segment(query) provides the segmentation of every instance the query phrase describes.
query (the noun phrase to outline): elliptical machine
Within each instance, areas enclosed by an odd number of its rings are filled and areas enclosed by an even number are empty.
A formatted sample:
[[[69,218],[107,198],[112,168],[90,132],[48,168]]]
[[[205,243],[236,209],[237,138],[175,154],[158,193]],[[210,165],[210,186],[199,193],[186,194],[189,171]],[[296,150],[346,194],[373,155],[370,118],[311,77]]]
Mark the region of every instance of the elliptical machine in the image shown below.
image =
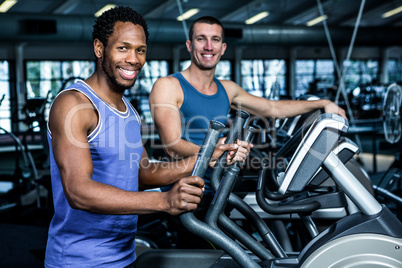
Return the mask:
[[[352,174],[332,151],[339,138],[348,130],[348,124],[346,120],[339,116],[331,114],[324,114],[319,117],[307,131],[290,162],[285,172],[278,178],[279,192],[281,193],[302,191],[320,167],[324,169],[357,206],[361,210],[340,220],[318,235],[296,256],[272,257],[261,261],[230,238],[221,230],[212,227],[207,224],[200,222],[188,213],[181,217],[185,226],[194,233],[207,239],[224,250],[229,256],[222,256],[220,251],[202,252],[196,255],[205,254],[207,262],[200,264],[194,258],[193,267],[235,267],[239,265],[243,267],[269,267],[273,268],[288,267],[366,267],[370,266],[379,267],[402,267],[402,223],[384,206],[380,205],[366,189]],[[155,258],[151,250],[142,254],[138,259],[139,263],[147,260],[152,260],[156,267],[185,267],[194,256],[182,251],[181,258],[177,258],[181,251],[176,251],[176,259],[172,261],[171,254],[167,252],[160,258]],[[224,192],[223,184],[229,180],[225,177],[221,183],[214,200],[222,199]],[[214,207],[222,212],[222,207],[217,207],[217,202]],[[215,258],[216,262],[212,266],[208,265]],[[219,202],[220,206],[224,206],[225,202]],[[164,253],[160,251],[155,254]],[[209,163],[208,159],[204,162]]]
[[[278,176],[279,193],[283,194],[290,193],[296,193],[302,191],[321,167],[325,170],[359,209],[360,211],[341,219],[319,234],[296,256],[263,261],[257,264],[263,267],[277,268],[282,267],[365,267],[402,267],[402,223],[384,206],[379,204],[369,192],[355,177],[332,150],[342,135],[347,132],[348,124],[346,120],[339,116],[332,114],[322,114],[308,130],[296,150],[285,172]],[[220,267],[218,262],[215,267]]]

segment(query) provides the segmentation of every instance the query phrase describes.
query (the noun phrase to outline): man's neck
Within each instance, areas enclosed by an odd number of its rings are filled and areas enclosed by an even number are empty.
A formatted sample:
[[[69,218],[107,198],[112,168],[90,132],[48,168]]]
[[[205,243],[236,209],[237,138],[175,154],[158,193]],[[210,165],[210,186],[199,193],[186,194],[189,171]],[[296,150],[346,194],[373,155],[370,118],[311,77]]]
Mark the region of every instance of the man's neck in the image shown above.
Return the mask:
[[[204,94],[209,95],[215,94],[217,90],[217,87],[215,82],[214,81],[215,68],[210,70],[202,70],[192,65],[190,65],[190,67],[181,73],[183,74],[183,75],[190,84],[194,86],[197,90]]]
[[[124,92],[118,92],[112,89],[109,84],[103,77],[99,77],[96,73],[96,72],[85,81],[96,93],[96,94],[112,107],[120,111],[124,112],[126,108],[124,103],[123,103],[122,99]]]

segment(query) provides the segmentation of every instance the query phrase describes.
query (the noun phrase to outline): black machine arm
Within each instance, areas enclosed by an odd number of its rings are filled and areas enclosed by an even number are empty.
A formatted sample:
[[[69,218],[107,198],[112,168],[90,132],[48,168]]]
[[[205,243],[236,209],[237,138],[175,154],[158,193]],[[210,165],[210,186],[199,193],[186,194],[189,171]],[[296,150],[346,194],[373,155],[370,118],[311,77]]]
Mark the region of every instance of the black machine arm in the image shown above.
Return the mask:
[[[191,211],[181,215],[180,218],[184,226],[191,232],[210,241],[227,252],[237,262],[243,267],[260,267],[239,245],[228,237],[222,232],[211,227],[207,224],[198,220]],[[211,157],[224,126],[223,124],[213,121],[212,121],[209,128],[202,147],[201,148],[195,165],[192,174],[198,176],[203,177],[208,166]]]

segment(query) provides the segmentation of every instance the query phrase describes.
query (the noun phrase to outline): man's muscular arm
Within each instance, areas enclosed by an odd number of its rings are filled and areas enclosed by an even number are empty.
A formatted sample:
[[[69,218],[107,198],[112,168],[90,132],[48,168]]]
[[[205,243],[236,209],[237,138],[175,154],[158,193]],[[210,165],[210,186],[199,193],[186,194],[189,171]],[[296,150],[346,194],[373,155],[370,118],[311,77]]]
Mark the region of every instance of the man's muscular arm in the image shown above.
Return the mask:
[[[240,108],[254,115],[270,118],[283,118],[292,117],[318,109],[323,109],[328,113],[334,113],[346,118],[346,114],[344,110],[329,100],[323,99],[313,101],[293,100],[283,100],[275,101],[251,95],[234,82],[226,80],[225,81],[221,81],[227,91],[231,104],[231,108]]]
[[[182,102],[182,91],[179,82],[174,77],[165,77],[159,79],[155,82],[149,98],[150,109],[154,122],[155,126],[157,129],[162,143],[166,151],[171,157],[178,158],[184,158],[193,156],[197,154],[200,148],[200,146],[182,139],[181,138],[182,133],[181,120],[179,109]]]

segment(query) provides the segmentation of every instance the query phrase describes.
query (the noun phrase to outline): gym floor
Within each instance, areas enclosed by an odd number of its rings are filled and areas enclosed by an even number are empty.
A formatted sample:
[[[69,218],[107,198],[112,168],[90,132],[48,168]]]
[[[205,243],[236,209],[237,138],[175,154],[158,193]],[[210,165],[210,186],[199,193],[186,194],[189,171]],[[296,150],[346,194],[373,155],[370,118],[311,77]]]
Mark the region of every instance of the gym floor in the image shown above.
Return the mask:
[[[31,205],[9,211],[0,213],[0,268],[8,268],[31,267],[29,268],[43,267],[44,254],[46,245],[47,233],[48,227],[52,214],[51,206],[49,207],[37,208],[35,202]],[[394,160],[393,154],[376,155],[377,165],[377,173],[373,173],[372,163],[373,159],[373,155],[369,153],[360,154],[360,160],[369,174],[374,184],[376,184]],[[10,168],[9,162],[13,159],[1,152],[0,155],[0,168]]]

